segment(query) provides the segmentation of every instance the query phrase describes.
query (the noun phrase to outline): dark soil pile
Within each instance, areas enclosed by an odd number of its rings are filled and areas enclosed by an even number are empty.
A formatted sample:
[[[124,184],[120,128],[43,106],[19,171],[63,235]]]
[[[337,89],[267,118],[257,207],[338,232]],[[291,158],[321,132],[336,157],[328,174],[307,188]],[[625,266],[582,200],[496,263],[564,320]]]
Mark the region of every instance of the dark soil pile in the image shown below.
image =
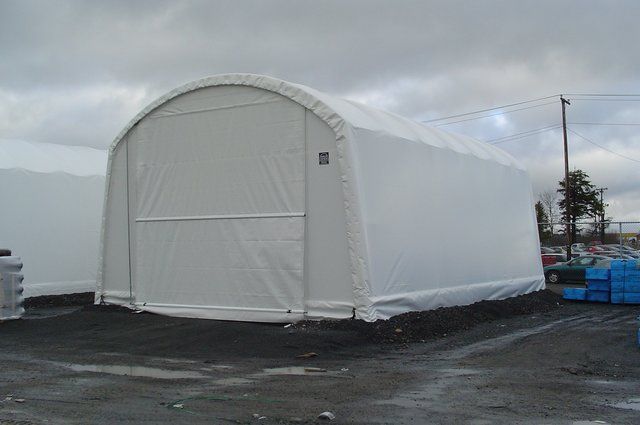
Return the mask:
[[[355,331],[364,336],[368,340],[375,343],[398,343],[419,342],[429,339],[445,336],[453,332],[468,329],[481,323],[522,315],[548,312],[562,306],[562,297],[548,289],[537,292],[497,301],[481,301],[470,305],[439,308],[435,310],[404,313],[386,320],[380,320],[372,323],[354,319],[332,321],[328,320],[316,322],[307,321],[294,325],[300,327],[349,331]]]
[[[31,297],[24,300],[24,308],[27,309],[49,307],[77,306],[93,304],[94,300],[94,292],[89,292],[87,293],[81,293],[60,295]]]
[[[246,358],[294,359],[305,353],[318,353],[322,361],[362,355],[362,347],[367,346],[369,355],[392,345],[434,339],[493,321],[522,315],[546,313],[558,308],[561,303],[560,297],[549,290],[499,301],[483,301],[472,305],[451,307],[429,311],[405,313],[385,321],[367,322],[360,320],[332,320],[299,322],[294,325],[239,322],[171,317],[147,313],[135,314],[127,308],[108,305],[93,305],[93,294],[78,294],[61,297],[28,298],[28,308],[86,304],[84,308],[44,320],[17,320],[2,324],[3,342],[13,338],[11,344],[27,347],[42,344],[60,351],[71,347],[70,352],[84,356],[97,352],[115,351],[121,353],[172,357],[183,356],[211,361],[223,361]]]

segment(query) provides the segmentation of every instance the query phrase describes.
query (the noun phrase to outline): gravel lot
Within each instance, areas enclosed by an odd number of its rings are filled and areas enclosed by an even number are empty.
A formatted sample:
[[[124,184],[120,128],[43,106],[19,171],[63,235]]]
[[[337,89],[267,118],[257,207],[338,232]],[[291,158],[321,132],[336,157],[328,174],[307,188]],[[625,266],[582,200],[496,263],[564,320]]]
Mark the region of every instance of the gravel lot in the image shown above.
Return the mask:
[[[331,411],[337,417],[332,423],[385,424],[458,423],[481,424],[490,423],[573,424],[599,420],[617,424],[640,424],[640,351],[635,340],[639,307],[572,303],[565,304],[549,290],[521,298],[420,314],[414,313],[370,326],[353,321],[334,323],[303,323],[291,326],[182,319],[135,313],[120,308],[57,306],[50,302],[29,310],[28,318],[0,324],[0,424],[225,423],[317,423],[320,412]],[[296,357],[311,352],[318,356]]]

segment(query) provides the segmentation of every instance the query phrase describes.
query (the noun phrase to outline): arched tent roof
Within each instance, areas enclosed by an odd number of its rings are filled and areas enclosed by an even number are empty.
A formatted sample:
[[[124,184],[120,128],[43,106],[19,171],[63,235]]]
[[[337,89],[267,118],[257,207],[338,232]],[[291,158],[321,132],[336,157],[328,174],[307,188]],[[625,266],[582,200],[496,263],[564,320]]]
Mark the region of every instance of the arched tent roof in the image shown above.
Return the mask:
[[[336,133],[338,139],[345,136],[345,123],[352,127],[385,133],[410,142],[418,142],[486,160],[491,160],[503,165],[524,169],[520,163],[502,150],[467,136],[446,132],[433,127],[429,127],[401,116],[352,101],[332,96],[303,85],[291,83],[271,77],[252,74],[235,73],[211,76],[188,83],[175,89],[152,102],[131,120],[119,134],[111,146],[112,150],[138,122],[155,109],[174,98],[197,89],[217,86],[234,85],[254,87],[277,93],[288,98],[310,110],[327,123]]]

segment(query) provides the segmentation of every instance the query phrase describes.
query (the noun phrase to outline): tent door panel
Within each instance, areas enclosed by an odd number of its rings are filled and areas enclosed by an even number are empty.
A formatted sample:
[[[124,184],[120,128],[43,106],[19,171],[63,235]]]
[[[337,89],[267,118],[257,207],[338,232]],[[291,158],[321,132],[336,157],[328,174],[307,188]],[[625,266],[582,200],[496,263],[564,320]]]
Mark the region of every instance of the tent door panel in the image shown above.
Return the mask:
[[[232,309],[252,311],[264,311],[301,313],[303,309],[303,269],[305,216],[295,216],[252,218],[237,217],[233,218],[195,219],[138,222],[138,260],[137,273],[138,281],[137,300],[142,303],[185,307],[189,306],[225,310]]]

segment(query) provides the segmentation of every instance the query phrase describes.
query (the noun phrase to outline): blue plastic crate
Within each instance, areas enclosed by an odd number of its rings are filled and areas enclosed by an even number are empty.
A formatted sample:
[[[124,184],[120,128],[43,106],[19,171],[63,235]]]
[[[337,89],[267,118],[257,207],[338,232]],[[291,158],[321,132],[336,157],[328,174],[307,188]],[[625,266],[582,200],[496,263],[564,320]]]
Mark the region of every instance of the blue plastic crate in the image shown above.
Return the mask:
[[[610,278],[610,270],[605,268],[587,268],[586,271],[585,276],[587,280],[609,280]]]
[[[637,336],[637,341],[639,347],[640,345],[640,329],[638,329]]]
[[[624,303],[627,304],[640,304],[640,293],[629,293],[625,292],[624,295]]]
[[[598,302],[602,302],[606,303],[610,302],[610,292],[608,291],[601,291],[587,290],[586,299],[587,301]]]
[[[638,265],[638,261],[634,259],[630,260],[626,260],[626,264],[625,268],[628,269],[637,269]]]
[[[613,282],[613,280],[610,284],[610,292],[613,293],[623,293],[624,291],[624,282]]]
[[[610,302],[613,304],[623,304],[624,302],[624,295],[622,292],[618,293],[616,293],[612,292],[610,295]]]
[[[588,290],[599,291],[607,291],[607,292],[611,291],[611,285],[609,281],[595,280],[588,280],[587,282],[587,286]]]
[[[640,270],[636,269],[627,270],[629,269],[625,270],[625,280],[635,280],[640,281]]]
[[[619,272],[612,270],[610,279],[613,283],[613,281],[618,281],[622,282],[625,280],[625,276],[623,272]]]
[[[582,288],[567,288],[563,289],[563,298],[569,300],[579,300],[583,301],[586,300],[587,292],[587,290]]]
[[[624,284],[624,292],[627,293],[640,293],[640,282],[632,282],[626,281]]]

